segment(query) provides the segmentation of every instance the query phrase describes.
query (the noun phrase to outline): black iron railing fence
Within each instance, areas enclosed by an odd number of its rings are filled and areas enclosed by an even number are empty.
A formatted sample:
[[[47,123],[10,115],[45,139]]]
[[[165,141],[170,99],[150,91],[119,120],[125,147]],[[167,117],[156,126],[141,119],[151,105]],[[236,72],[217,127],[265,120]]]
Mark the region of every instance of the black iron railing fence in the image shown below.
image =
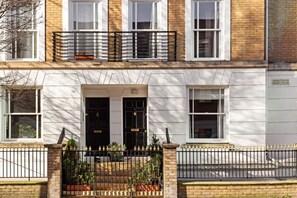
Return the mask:
[[[22,178],[23,179],[30,180],[33,178],[42,178],[47,179],[47,148],[41,147],[24,147],[22,148],[18,147],[16,148],[12,147],[7,148],[0,148],[0,179],[18,179]]]
[[[162,173],[163,167],[162,161],[163,153],[162,149],[158,147],[136,148],[133,150],[127,150],[122,147],[114,149],[110,149],[106,147],[102,147],[97,150],[85,149],[69,149],[63,151],[63,195],[66,196],[80,195],[99,196],[126,196],[149,195],[150,197],[157,196],[162,196],[163,189],[163,177]]]
[[[191,180],[226,180],[271,179],[280,179],[297,178],[297,147],[293,146],[277,146],[255,147],[225,147],[209,148],[194,146],[186,146],[179,148],[177,152],[178,166],[178,178],[184,180],[190,179]]]
[[[62,61],[85,60],[110,61],[112,62],[136,60],[151,60],[172,61],[176,60],[176,31],[146,31],[114,32],[83,31],[64,31],[62,32],[53,32],[53,61]]]

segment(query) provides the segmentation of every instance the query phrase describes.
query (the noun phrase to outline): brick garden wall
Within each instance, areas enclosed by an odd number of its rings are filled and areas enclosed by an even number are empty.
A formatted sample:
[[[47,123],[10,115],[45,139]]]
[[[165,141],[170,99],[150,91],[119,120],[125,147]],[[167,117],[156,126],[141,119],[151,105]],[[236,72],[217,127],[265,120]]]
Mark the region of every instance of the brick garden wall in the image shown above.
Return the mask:
[[[47,196],[47,182],[0,182],[0,197],[3,198],[46,198]]]
[[[224,198],[239,198],[243,197],[258,198],[268,198],[274,197],[272,198],[284,197],[297,198],[297,181],[265,181],[261,182],[202,182],[179,183],[178,188],[178,198],[196,198],[200,197],[207,198],[217,198],[215,197]]]

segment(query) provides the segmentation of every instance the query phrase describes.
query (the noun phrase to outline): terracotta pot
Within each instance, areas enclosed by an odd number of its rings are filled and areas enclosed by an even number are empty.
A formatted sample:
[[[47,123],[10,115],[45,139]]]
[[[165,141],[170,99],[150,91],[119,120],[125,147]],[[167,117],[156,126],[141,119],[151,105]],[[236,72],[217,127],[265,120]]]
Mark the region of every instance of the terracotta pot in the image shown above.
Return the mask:
[[[136,185],[136,191],[159,191],[160,189],[160,185],[156,184],[152,185],[148,185],[142,184],[144,185]]]
[[[66,190],[69,191],[91,191],[91,185],[66,185]]]
[[[76,55],[74,56],[75,60],[94,60],[94,55]]]
[[[78,191],[79,189],[79,185],[66,185],[66,190],[69,191]]]

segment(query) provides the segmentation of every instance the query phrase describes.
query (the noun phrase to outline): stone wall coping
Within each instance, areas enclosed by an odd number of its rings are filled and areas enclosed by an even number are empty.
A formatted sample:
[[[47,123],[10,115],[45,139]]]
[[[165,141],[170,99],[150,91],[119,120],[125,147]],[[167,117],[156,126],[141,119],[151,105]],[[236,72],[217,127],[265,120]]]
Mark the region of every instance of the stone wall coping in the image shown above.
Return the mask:
[[[161,146],[166,149],[175,149],[179,147],[180,145],[179,144],[171,143],[163,143]]]
[[[63,148],[63,144],[45,144],[44,146],[49,149],[62,149]]]
[[[194,182],[178,181],[179,186],[180,185],[189,186],[236,186],[255,185],[293,185],[297,184],[297,180],[291,180],[279,181],[275,181],[269,180],[271,181],[216,181],[210,182],[212,181],[203,182],[205,181]]]
[[[47,185],[48,182],[46,181],[0,181],[0,186],[3,185]]]
[[[18,62],[0,62],[0,68],[3,69],[65,69],[180,69],[211,68],[223,69],[230,68],[267,68],[268,66],[267,61],[238,61],[233,60],[229,61],[175,61],[171,62],[161,61],[140,61],[118,62],[100,62],[92,61],[72,62],[62,61],[54,62],[50,61],[42,62],[34,62],[30,61],[26,62],[22,61]]]

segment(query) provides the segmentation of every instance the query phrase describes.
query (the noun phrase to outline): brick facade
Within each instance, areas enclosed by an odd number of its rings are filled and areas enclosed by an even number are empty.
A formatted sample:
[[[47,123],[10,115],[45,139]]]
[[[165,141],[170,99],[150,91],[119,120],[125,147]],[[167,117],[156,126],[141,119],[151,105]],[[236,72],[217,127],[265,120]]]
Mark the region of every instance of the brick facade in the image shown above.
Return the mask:
[[[62,187],[62,145],[56,144],[52,144],[54,145],[46,145],[46,146],[48,149],[48,190],[49,188],[47,195],[48,198],[57,198],[61,197],[62,191],[61,193]]]
[[[231,3],[231,60],[264,60],[265,50],[265,0],[232,0]]]
[[[15,197],[24,198],[22,197],[31,198],[46,198],[47,196],[47,186],[46,182],[0,182],[0,197],[3,198],[10,198]]]
[[[122,0],[112,0],[114,1],[109,1],[108,6],[108,19],[109,23],[108,28],[109,31],[122,31]]]
[[[46,0],[46,11],[45,15],[46,33],[45,45],[46,49],[46,61],[52,61],[53,57],[52,48],[53,50],[53,37],[52,32],[57,31],[62,31],[62,0]]]
[[[269,61],[274,62],[297,62],[297,49],[296,45],[297,41],[297,0],[273,0],[269,2],[268,10],[269,18],[269,31],[268,35],[269,41]]]
[[[164,192],[164,198],[177,198],[177,165],[176,148],[180,145],[176,144],[164,144],[162,145],[163,149],[163,172]]]
[[[258,181],[256,182],[199,182],[179,183],[178,188],[178,197],[185,198],[195,198],[199,197],[208,198],[239,198],[243,197],[256,198],[285,197],[297,198],[297,181],[264,181],[262,182]]]
[[[168,31],[177,31],[177,39],[176,43],[178,44],[177,49],[177,55],[176,59],[179,60],[185,60],[185,0],[168,0]]]

